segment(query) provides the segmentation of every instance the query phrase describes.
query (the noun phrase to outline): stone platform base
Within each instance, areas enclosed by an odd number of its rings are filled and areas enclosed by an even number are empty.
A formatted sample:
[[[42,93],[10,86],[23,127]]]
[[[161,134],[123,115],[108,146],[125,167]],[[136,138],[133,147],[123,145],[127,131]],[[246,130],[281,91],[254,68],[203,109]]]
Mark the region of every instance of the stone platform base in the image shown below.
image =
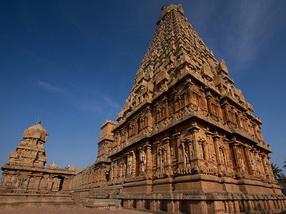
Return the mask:
[[[88,198],[85,203],[84,206],[88,208],[93,208],[99,210],[117,210],[121,208],[121,202],[120,200],[112,199],[96,199]]]
[[[185,194],[179,194],[174,193],[170,194],[165,194],[139,195],[133,194],[125,195],[121,195],[123,208],[143,210],[154,212],[181,213],[207,214],[240,213],[254,213],[258,214],[273,213],[286,213],[286,198],[282,195],[278,196],[264,195],[254,195],[232,194]]]
[[[40,194],[10,193],[0,193],[0,208],[7,207],[15,207],[19,206],[28,205],[30,204],[34,206],[51,205],[59,206],[68,205],[72,205],[75,203],[74,202],[71,195],[69,194]]]
[[[77,205],[66,206],[62,206],[58,207],[51,205],[45,205],[39,206],[33,205],[29,204],[31,205],[24,205],[20,207],[6,207],[1,209],[0,212],[2,214],[143,214],[147,212],[141,212],[139,211],[122,209],[118,210],[97,210],[89,208],[82,207]]]

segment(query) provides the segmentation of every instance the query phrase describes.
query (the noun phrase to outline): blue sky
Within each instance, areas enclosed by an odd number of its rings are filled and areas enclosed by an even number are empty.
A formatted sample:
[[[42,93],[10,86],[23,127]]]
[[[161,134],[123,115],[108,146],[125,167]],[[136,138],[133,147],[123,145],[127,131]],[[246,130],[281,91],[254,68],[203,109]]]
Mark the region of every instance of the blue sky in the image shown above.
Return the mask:
[[[137,1],[133,0],[112,1],[72,0],[51,0],[47,1],[29,0],[0,1],[0,164],[4,164],[7,160],[10,152],[14,150],[20,139],[25,128],[41,120],[50,134],[46,147],[49,162],[55,161],[63,167],[70,163],[81,168],[91,164],[96,158],[98,137],[100,125],[107,119],[115,119],[129,93],[137,69],[155,30],[155,24],[158,19],[161,6],[175,1],[152,0]],[[285,12],[286,0],[239,0],[192,0],[190,1],[176,1],[183,4],[186,15],[205,42],[214,52],[218,59],[224,58],[229,68],[231,76],[242,90],[247,100],[254,104],[255,112],[263,121],[263,132],[266,142],[273,147],[272,160],[281,166],[286,157],[286,131],[285,127],[286,115],[285,109],[286,101],[285,70],[286,30],[285,26],[286,16]]]

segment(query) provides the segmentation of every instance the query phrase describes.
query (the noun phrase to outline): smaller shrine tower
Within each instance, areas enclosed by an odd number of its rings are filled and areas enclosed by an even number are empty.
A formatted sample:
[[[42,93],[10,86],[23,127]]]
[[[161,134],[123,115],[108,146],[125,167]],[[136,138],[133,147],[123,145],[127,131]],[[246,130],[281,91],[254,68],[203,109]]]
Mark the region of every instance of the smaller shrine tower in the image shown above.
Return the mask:
[[[47,157],[45,149],[45,144],[48,137],[48,133],[43,127],[41,123],[38,123],[24,130],[23,138],[17,146],[15,151],[11,152],[8,162],[2,166],[3,175],[0,184],[0,193],[35,194],[37,193],[42,194],[48,194],[62,192],[62,193],[70,191],[70,183],[71,179],[76,173],[75,169],[68,167],[64,169],[58,168],[54,162],[46,168]]]
[[[34,167],[44,167],[47,161],[47,158],[45,150],[45,144],[48,137],[48,133],[47,132],[43,127],[41,123],[32,126],[28,128],[24,131],[24,133],[23,137],[21,141],[17,146],[16,150],[10,154],[10,157],[8,163],[10,165],[20,165]]]

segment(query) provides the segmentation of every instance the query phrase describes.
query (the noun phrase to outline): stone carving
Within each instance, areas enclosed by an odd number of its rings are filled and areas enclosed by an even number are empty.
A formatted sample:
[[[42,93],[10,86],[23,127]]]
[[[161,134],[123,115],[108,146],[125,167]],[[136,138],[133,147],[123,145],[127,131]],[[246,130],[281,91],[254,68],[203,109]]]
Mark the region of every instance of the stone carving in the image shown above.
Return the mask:
[[[45,166],[47,159],[44,146],[46,142],[48,134],[40,123],[26,129],[22,140],[18,145],[15,151],[11,153],[8,163],[1,167],[4,172],[3,179],[1,186],[4,192],[25,193],[23,192],[30,193],[44,192],[48,193],[55,192],[60,192],[59,185],[59,180],[54,179],[54,183],[45,176],[60,176],[64,173],[66,177],[71,177],[75,175],[75,170],[71,170],[59,169],[54,162],[46,169]]]
[[[140,160],[139,158],[140,162],[140,172],[145,173],[146,169],[146,155],[144,150],[140,150]]]
[[[129,155],[128,154],[127,163],[127,175],[131,176],[135,175],[136,163],[136,156],[134,151],[131,151]]]
[[[286,208],[285,199],[276,183],[271,170],[269,159],[270,147],[265,144],[261,132],[261,121],[253,115],[253,106],[245,101],[241,91],[235,87],[234,82],[229,76],[228,68],[223,60],[218,61],[187,20],[181,5],[169,5],[162,8],[155,34],[137,72],[133,86],[122,110],[118,115],[116,122],[108,121],[102,126],[98,146],[98,154],[96,162],[76,174],[69,189],[69,179],[76,173],[58,169],[54,164],[45,169],[46,155],[44,147],[48,134],[40,124],[27,129],[21,142],[17,147],[16,152],[11,153],[10,160],[7,165],[3,167],[4,173],[3,183],[7,190],[19,190],[19,185],[29,192],[40,191],[51,193],[61,192],[61,182],[66,189],[73,190],[74,196],[81,201],[88,201],[102,193],[105,198],[120,199],[125,208],[148,209],[155,212],[163,211],[170,213],[256,213],[266,209],[266,213],[276,213]],[[38,169],[36,174],[32,168]]]

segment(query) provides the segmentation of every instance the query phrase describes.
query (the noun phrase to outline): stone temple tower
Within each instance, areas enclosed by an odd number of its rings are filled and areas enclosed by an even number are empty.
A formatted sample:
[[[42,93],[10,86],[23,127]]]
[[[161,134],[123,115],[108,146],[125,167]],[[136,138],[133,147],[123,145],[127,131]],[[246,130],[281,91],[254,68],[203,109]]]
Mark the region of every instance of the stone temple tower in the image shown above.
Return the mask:
[[[38,123],[24,130],[23,138],[17,146],[15,151],[12,152],[7,163],[1,167],[3,174],[2,180],[0,184],[0,194],[5,194],[2,198],[0,197],[0,204],[2,199],[7,194],[13,193],[6,198],[8,200],[11,198],[16,201],[24,195],[29,196],[33,195],[39,197],[44,197],[49,194],[54,194],[56,193],[62,195],[69,191],[70,181],[75,174],[75,169],[70,168],[62,169],[57,167],[55,163],[53,163],[49,166],[45,167],[47,161],[47,157],[45,149],[45,144],[48,137],[48,133],[43,127],[41,123]]]
[[[73,188],[78,195],[83,195],[88,188],[93,196],[100,192],[109,193],[109,198],[121,199],[122,207],[174,213],[269,213],[278,212],[286,208],[285,198],[273,176],[269,156],[271,149],[269,145],[265,143],[261,131],[262,121],[254,115],[253,107],[244,97],[241,91],[235,85],[229,74],[226,64],[223,60],[218,60],[196,32],[185,16],[182,5],[170,5],[162,7],[160,19],[157,23],[155,33],[146,54],[143,59],[135,78],[134,84],[122,110],[119,114],[117,121],[110,131],[113,136],[113,140],[107,142],[105,152],[108,156],[110,166],[106,166],[105,177],[97,170],[97,163],[82,171],[76,177],[77,181]],[[93,184],[100,176],[102,185],[95,189]]]
[[[17,146],[16,150],[10,154],[10,157],[8,163],[12,165],[21,165],[33,167],[44,167],[47,161],[47,158],[45,150],[45,143],[48,137],[48,133],[47,132],[40,123],[37,124],[32,126],[28,128],[24,131],[24,133],[23,137],[21,141]]]

